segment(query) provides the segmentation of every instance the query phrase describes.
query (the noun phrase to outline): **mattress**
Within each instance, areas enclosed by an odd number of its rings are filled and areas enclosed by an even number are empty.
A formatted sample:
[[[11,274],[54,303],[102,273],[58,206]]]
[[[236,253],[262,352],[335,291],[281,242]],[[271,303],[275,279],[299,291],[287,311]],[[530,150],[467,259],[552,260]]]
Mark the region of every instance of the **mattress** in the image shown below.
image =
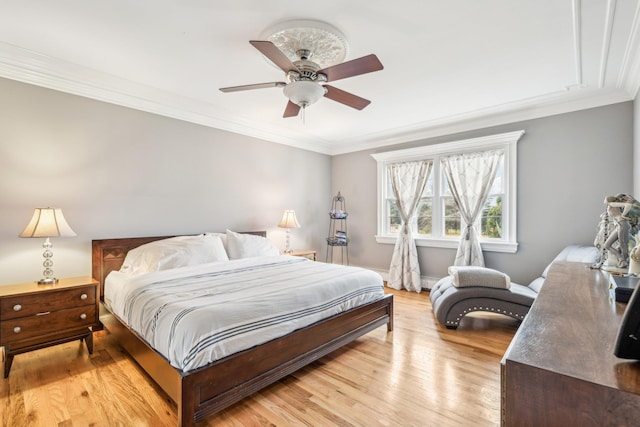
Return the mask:
[[[186,372],[227,356],[285,335],[326,318],[384,297],[383,280],[378,273],[361,268],[316,262],[300,257],[281,255],[248,258],[189,266],[134,276],[116,271],[110,273],[105,281],[105,306],[164,357],[176,368]]]

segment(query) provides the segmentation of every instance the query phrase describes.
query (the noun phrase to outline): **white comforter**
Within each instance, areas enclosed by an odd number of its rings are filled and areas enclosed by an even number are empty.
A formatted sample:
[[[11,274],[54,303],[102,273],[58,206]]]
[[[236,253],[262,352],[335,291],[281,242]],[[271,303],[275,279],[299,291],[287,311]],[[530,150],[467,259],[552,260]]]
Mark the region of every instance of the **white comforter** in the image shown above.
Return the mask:
[[[248,258],[166,270],[132,277],[120,272],[110,272],[105,282],[105,306],[132,328],[175,367],[184,371],[188,371],[237,352],[285,335],[310,324],[360,305],[383,297],[383,283],[379,274],[366,269],[310,261],[304,258],[283,255],[277,256]]]

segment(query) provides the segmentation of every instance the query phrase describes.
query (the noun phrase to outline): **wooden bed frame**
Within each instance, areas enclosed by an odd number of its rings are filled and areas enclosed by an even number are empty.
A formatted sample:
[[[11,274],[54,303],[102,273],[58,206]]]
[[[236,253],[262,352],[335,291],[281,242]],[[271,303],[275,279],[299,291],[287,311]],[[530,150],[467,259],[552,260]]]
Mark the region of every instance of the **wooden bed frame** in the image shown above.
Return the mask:
[[[177,416],[180,427],[192,426],[197,422],[233,404],[376,328],[386,324],[388,332],[393,330],[393,295],[387,295],[381,299],[318,322],[282,337],[232,355],[186,373],[171,366],[166,359],[154,350],[101,304],[100,320],[109,332],[115,335],[122,346],[167,394],[177,405]],[[100,284],[100,296],[104,295],[104,280],[108,273],[120,268],[128,251],[143,244],[172,236],[135,238],[92,240],[92,275]],[[266,236],[266,232],[250,232],[257,235]]]

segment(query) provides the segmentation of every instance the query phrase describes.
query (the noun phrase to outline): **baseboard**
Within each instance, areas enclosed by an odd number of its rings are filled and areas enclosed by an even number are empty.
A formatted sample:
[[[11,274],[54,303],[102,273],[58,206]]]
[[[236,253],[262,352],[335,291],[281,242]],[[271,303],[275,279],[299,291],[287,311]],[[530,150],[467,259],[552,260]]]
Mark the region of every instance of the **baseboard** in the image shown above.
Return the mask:
[[[426,276],[421,276],[421,288],[424,290],[431,290],[435,284],[439,279],[434,277]],[[385,282],[388,282],[389,274],[388,270],[384,271],[368,268],[371,270],[378,272],[382,277]]]

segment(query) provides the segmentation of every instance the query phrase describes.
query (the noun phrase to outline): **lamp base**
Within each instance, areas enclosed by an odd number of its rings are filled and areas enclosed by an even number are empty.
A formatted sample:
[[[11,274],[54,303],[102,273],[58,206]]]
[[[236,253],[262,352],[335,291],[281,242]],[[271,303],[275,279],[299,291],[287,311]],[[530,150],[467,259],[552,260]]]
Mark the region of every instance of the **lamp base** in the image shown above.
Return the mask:
[[[56,284],[58,283],[58,279],[56,278],[44,278],[37,281],[37,284],[42,285],[47,285]]]

